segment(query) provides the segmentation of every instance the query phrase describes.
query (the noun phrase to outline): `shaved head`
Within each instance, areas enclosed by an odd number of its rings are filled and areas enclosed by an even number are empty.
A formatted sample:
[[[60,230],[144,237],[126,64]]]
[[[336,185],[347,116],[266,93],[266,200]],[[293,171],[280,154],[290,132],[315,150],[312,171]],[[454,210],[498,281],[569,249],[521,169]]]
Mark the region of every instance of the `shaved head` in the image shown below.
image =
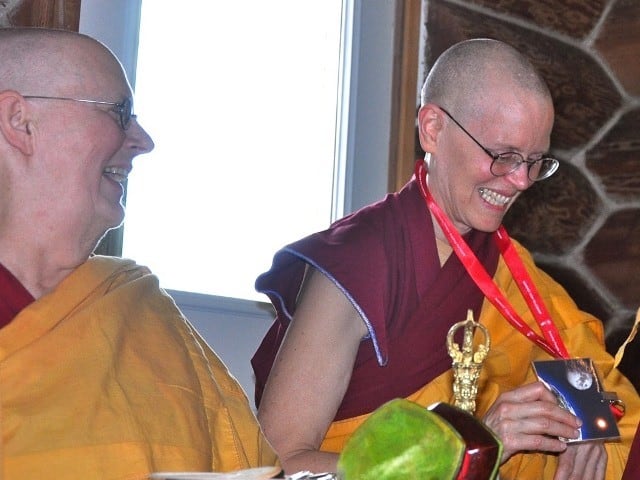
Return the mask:
[[[121,65],[108,48],[99,42],[87,36],[69,31],[32,28],[1,28],[0,33],[0,90],[15,90],[25,94],[38,95],[72,95],[80,91],[85,95],[100,94],[102,89],[102,80],[97,81],[95,71],[105,72],[104,66],[109,65],[108,71],[113,77],[124,75]]]
[[[484,93],[498,90],[515,88],[533,93],[551,100],[550,92],[544,80],[527,58],[506,43],[490,39],[473,39],[458,43],[446,50],[437,60],[430,70],[422,89],[421,104],[432,103],[445,106],[455,112],[463,112],[470,115],[476,115],[479,101]]]

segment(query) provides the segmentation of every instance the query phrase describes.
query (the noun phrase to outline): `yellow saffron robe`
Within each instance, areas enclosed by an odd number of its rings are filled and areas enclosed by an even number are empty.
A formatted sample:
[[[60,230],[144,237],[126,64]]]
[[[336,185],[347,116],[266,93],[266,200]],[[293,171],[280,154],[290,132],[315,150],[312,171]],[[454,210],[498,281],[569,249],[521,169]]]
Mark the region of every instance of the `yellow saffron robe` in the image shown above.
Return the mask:
[[[52,292],[40,298],[20,312],[9,325],[0,330],[0,480],[37,479],[145,479],[153,471],[227,471],[279,463],[262,433],[244,392],[222,362],[198,335],[182,315],[171,298],[159,288],[157,278],[146,269],[129,260],[95,256],[74,271]]]
[[[539,291],[572,357],[592,357],[605,391],[613,391],[626,403],[626,414],[618,424],[622,441],[605,443],[608,456],[606,480],[619,480],[622,475],[636,428],[640,419],[640,399],[633,386],[614,366],[614,359],[605,351],[603,327],[600,321],[579,309],[560,285],[536,267],[529,253],[514,240],[516,248]],[[534,360],[551,358],[546,353],[527,339],[506,321],[493,305],[485,299],[479,321],[489,329],[491,337],[491,349],[481,373],[478,390],[476,416],[481,418],[500,394],[536,380],[533,370],[526,367]],[[520,453],[510,458],[500,469],[500,479],[505,480],[528,480],[553,479],[557,464],[556,456],[537,453]],[[425,406],[441,401],[453,403],[453,374],[450,369],[407,398]],[[536,331],[540,331],[504,261],[500,258],[494,280],[503,290],[517,312]],[[350,435],[369,415],[332,422],[320,449],[321,451],[340,452]]]

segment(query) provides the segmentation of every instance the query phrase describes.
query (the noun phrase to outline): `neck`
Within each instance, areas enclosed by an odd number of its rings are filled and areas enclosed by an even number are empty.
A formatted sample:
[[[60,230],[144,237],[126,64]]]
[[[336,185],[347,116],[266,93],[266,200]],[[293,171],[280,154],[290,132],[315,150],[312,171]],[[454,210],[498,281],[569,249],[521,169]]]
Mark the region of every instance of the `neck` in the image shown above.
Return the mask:
[[[20,242],[20,238],[9,241],[4,237],[0,242],[0,261],[20,282],[30,293],[33,297],[37,299],[53,290],[58,284],[87,259],[88,255],[84,256],[73,255],[69,250],[57,250],[49,248],[34,248],[25,241]]]
[[[14,203],[11,213],[3,217],[0,211],[0,261],[22,284],[36,299],[51,291],[74,270],[85,262],[95,248],[98,239],[85,228],[78,228],[78,222],[74,223],[68,218],[55,220],[34,208],[24,214],[25,207],[20,211]],[[21,211],[22,215],[15,213]]]
[[[451,246],[447,243],[436,237],[436,244],[438,255],[440,261],[440,265],[443,266],[451,254],[452,250]]]
[[[437,250],[441,267],[446,262],[453,250],[440,227],[434,217],[433,224]]]
[[[5,267],[13,273],[13,274],[33,297],[37,299],[50,292],[72,272],[76,267],[56,267],[46,264],[41,264],[36,267],[27,267],[23,265],[13,263],[10,261],[0,260]]]

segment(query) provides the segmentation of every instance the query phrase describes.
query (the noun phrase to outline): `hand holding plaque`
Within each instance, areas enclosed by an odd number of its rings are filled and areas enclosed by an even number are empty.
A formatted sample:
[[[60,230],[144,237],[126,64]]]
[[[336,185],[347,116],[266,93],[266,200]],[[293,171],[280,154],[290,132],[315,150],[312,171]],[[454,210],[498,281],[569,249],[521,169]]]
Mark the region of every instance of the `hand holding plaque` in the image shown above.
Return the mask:
[[[605,392],[593,361],[589,358],[571,358],[534,361],[532,365],[537,376],[556,397],[560,406],[580,418],[583,424],[578,428],[579,434],[577,438],[564,440],[568,442],[583,442],[592,440],[603,441],[619,441],[620,434],[611,406],[624,408],[624,405],[613,392]]]

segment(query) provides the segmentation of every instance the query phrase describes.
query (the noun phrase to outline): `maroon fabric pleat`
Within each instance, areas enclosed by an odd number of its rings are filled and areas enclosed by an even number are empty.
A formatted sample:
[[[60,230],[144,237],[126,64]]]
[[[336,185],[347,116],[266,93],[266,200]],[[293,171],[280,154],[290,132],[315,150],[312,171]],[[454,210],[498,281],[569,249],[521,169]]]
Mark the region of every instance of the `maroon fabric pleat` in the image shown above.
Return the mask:
[[[10,323],[17,314],[24,308],[34,301],[35,299],[15,277],[15,276],[0,263],[0,328]]]
[[[621,480],[640,480],[640,428],[638,428],[635,435],[625,469]]]
[[[446,349],[446,335],[452,324],[466,319],[467,310],[471,308],[478,319],[484,297],[454,254],[440,269],[431,217],[413,179],[401,190],[334,223],[328,230],[314,234],[290,245],[276,253],[272,268],[256,280],[256,288],[269,296],[277,312],[276,319],[252,359],[256,380],[256,404],[258,404],[268,375],[287,327],[295,312],[295,302],[307,263],[324,273],[347,295],[370,328],[370,336],[363,341],[358,352],[351,380],[335,420],[353,417],[370,412],[390,399],[408,396],[450,368],[451,362]],[[491,235],[474,231],[464,237],[491,276],[496,271],[499,254]]]

